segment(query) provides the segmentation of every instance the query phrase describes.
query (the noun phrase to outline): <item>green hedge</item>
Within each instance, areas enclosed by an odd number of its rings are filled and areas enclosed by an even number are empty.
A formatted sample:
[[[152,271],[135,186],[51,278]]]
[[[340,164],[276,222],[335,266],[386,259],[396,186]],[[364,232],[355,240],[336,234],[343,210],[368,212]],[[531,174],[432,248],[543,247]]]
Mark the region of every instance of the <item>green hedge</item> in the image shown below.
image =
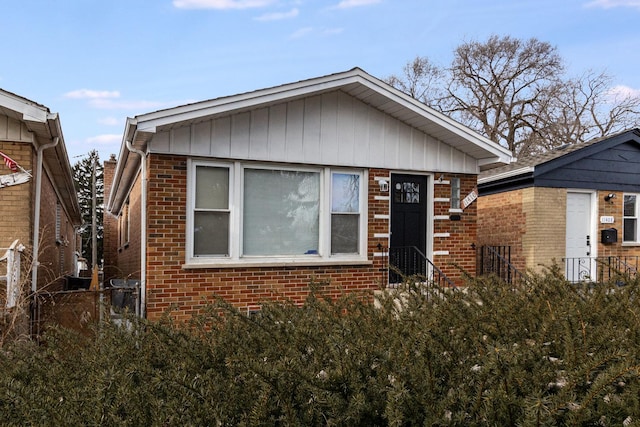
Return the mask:
[[[543,277],[534,277],[527,287],[514,289],[497,280],[477,280],[464,290],[444,291],[444,297],[427,296],[413,285],[379,297],[374,305],[368,296],[348,295],[335,301],[323,297],[321,284],[312,284],[313,291],[304,306],[265,304],[260,314],[248,316],[220,302],[189,325],[174,325],[169,320],[155,323],[133,322],[129,329],[104,323],[92,339],[61,330],[48,332],[45,346],[22,342],[3,347],[0,357],[0,425],[237,426],[286,426],[517,425],[633,425],[639,422],[640,313],[637,280],[624,286],[609,285],[593,286],[567,284],[555,271]]]

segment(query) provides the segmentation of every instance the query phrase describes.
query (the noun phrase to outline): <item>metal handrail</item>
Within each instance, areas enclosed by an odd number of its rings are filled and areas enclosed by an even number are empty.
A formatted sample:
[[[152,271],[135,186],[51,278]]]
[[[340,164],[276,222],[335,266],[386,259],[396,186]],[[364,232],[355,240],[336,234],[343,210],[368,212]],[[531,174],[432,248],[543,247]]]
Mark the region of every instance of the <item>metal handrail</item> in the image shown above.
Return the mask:
[[[583,257],[563,258],[562,260],[565,266],[565,276],[568,281],[573,282],[589,281],[594,282],[604,282],[622,276],[637,276],[640,264],[640,257],[636,256],[604,256],[602,257]]]
[[[482,246],[481,249],[479,275],[490,274],[496,274],[501,279],[507,283],[512,284],[516,284],[522,282],[527,282],[529,279],[526,274],[518,270],[510,261],[510,255],[508,260],[495,246]],[[485,259],[485,250],[491,256]],[[505,247],[509,249],[509,256],[510,254],[510,247]]]
[[[427,281],[434,283],[440,286],[451,287],[455,287],[455,283],[449,278],[423,253],[416,246],[407,246],[405,247],[395,247],[387,249],[390,272],[388,280],[389,284],[402,282],[405,278],[414,276],[423,278]]]

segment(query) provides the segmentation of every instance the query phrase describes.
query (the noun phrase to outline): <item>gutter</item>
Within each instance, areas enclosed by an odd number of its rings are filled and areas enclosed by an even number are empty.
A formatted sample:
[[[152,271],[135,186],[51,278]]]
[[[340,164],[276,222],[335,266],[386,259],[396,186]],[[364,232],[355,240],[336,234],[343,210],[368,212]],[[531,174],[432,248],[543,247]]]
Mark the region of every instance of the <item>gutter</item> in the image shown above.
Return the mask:
[[[146,247],[147,241],[146,237],[147,231],[147,218],[146,220],[147,213],[146,209],[147,201],[147,175],[146,156],[144,151],[134,148],[130,140],[125,140],[126,148],[130,151],[139,155],[141,159],[141,166],[142,184],[141,193],[141,231],[140,250],[141,264],[140,268],[141,274],[140,293],[140,310],[139,315],[144,318],[146,311]]]
[[[491,176],[483,177],[478,179],[478,185],[486,184],[521,175],[529,173],[533,173],[535,169],[533,166],[528,166],[496,174]]]
[[[38,259],[39,247],[40,210],[41,200],[41,192],[43,168],[43,150],[57,146],[60,140],[60,137],[54,137],[53,142],[42,145],[37,149],[37,155],[35,201],[34,211],[33,232],[33,243],[32,266],[32,276],[31,289],[34,294],[37,290],[38,269],[39,263]]]

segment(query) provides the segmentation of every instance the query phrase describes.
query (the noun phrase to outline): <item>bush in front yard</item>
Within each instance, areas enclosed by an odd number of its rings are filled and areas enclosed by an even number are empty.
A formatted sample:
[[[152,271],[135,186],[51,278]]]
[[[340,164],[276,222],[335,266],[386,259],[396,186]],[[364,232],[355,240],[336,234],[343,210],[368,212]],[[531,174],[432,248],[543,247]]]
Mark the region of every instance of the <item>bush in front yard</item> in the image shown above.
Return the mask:
[[[269,425],[571,425],[631,425],[640,422],[640,311],[638,300],[640,285],[634,280],[623,286],[608,285],[594,286],[568,284],[554,271],[517,289],[492,279],[474,281],[465,289],[428,293],[414,285],[377,296],[376,304],[363,295],[347,295],[335,301],[323,297],[320,284],[311,284],[314,291],[302,307],[286,304],[265,304],[260,313],[248,316],[220,302],[189,325],[174,325],[170,320],[154,323],[134,322],[129,330],[105,323],[93,339],[60,330],[48,332],[46,346],[21,342],[4,348],[0,357],[0,425],[217,425],[240,426]]]

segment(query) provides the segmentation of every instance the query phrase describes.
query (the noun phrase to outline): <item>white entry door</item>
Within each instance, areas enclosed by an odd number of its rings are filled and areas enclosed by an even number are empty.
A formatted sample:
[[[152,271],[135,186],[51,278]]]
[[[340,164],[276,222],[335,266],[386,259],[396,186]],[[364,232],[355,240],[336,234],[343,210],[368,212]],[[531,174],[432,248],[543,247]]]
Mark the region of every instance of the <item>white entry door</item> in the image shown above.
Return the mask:
[[[585,280],[594,280],[596,272],[595,267],[595,255],[593,251],[597,242],[593,241],[592,230],[592,214],[591,203],[592,197],[590,193],[568,192],[567,197],[566,220],[566,240],[565,263],[565,274],[567,279],[574,282]]]

